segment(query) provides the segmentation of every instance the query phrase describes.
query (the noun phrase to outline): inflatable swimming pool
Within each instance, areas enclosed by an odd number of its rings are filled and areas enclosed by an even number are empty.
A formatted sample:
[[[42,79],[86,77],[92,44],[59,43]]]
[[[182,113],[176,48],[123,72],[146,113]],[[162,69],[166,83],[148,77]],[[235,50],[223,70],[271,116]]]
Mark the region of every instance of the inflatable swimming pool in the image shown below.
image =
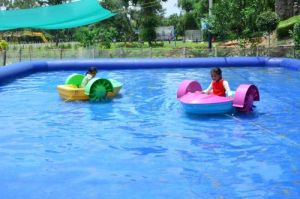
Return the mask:
[[[0,67],[0,83],[4,83],[10,80],[32,74],[32,73],[65,70],[81,70],[86,71],[90,66],[94,66],[98,69],[108,70],[137,69],[164,68],[208,68],[216,66],[223,67],[243,67],[247,66],[254,67],[283,67],[296,70],[300,70],[300,60],[295,59],[283,58],[257,57],[211,57],[207,58],[164,58],[160,59],[140,58],[118,58],[110,59],[70,60],[56,60],[34,61],[26,61],[9,65],[8,67]]]

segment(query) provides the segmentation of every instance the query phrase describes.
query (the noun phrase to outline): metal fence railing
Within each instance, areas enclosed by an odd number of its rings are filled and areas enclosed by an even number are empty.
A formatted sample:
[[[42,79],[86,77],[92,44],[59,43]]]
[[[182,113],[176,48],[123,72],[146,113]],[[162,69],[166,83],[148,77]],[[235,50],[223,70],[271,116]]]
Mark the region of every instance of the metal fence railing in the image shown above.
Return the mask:
[[[108,49],[86,48],[66,48],[68,49],[58,48],[55,49],[51,48],[48,49],[43,47],[31,48],[15,48],[4,51],[0,51],[0,66],[7,65],[22,61],[26,61],[46,59],[79,59],[83,58],[87,59],[100,58],[172,58],[195,57],[216,57],[239,56],[264,56],[277,57],[300,58],[300,47],[290,46],[278,46],[269,48],[263,47],[247,48],[229,47],[225,48],[217,47],[210,49],[181,47],[183,48],[128,48]]]

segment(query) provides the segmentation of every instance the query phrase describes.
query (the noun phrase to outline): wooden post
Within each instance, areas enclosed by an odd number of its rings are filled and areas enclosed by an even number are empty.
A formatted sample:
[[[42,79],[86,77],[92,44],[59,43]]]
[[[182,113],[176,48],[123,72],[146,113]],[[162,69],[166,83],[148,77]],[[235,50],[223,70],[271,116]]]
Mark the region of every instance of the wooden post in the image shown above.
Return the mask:
[[[22,60],[22,50],[20,46],[19,53],[19,62],[23,61]]]
[[[63,49],[61,47],[60,52],[60,59],[62,59],[63,55]]]
[[[32,49],[32,48],[33,47],[29,46],[29,52],[30,62],[32,59],[32,53],[31,55],[32,51],[31,53]]]

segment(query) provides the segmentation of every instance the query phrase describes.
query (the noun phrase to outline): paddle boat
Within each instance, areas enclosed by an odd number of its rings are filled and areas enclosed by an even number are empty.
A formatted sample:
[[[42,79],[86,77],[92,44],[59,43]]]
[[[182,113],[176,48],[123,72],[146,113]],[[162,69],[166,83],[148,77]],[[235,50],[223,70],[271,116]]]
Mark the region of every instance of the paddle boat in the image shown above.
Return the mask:
[[[96,101],[106,101],[104,100],[110,99],[117,95],[122,87],[122,83],[112,79],[96,78],[91,79],[88,83],[84,88],[80,86],[83,79],[84,79],[84,75],[75,73],[75,74],[70,75],[66,80],[64,85],[58,85],[57,88],[58,92],[61,97],[62,98],[67,101],[87,100]]]
[[[181,103],[184,109],[187,113],[200,114],[221,114],[233,112],[235,110],[241,112],[249,112],[253,111],[253,105],[254,101],[259,101],[259,92],[256,86],[252,84],[241,84],[237,89],[233,97],[226,97],[218,96],[211,94],[205,94],[201,92],[202,88],[199,82],[195,80],[184,80],[179,86],[177,93],[177,98]]]

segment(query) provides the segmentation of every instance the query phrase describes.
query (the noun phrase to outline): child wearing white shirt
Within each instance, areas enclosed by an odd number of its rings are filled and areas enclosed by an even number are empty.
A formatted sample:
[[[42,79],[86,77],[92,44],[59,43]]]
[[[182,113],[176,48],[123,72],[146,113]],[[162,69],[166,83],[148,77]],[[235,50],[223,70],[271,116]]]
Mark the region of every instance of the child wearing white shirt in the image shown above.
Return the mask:
[[[86,75],[82,81],[81,83],[81,87],[85,87],[91,79],[95,77],[97,73],[97,71],[96,67],[90,67],[86,73]]]

